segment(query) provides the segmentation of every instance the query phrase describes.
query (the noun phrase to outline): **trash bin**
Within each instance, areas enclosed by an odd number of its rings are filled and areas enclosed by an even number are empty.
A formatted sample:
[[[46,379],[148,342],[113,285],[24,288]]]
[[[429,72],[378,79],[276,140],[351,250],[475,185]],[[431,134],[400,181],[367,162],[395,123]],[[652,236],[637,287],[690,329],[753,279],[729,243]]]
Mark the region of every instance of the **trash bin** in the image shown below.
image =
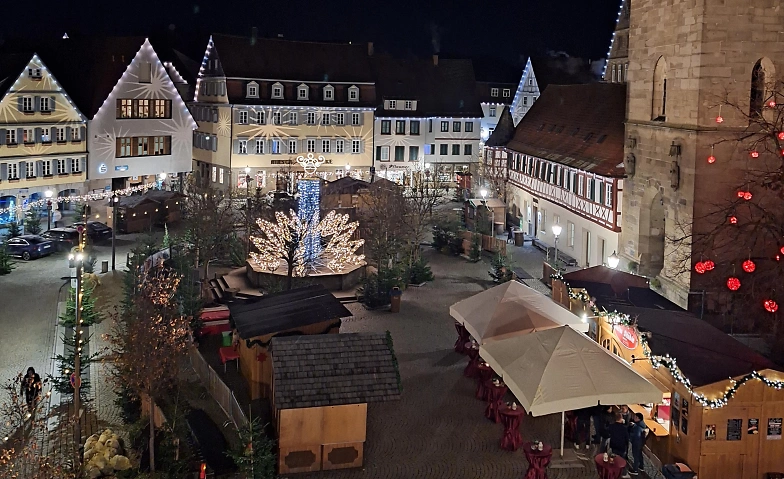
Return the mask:
[[[102,261],[101,266],[101,273],[103,274],[108,273],[109,263],[108,259],[107,261]]]
[[[390,293],[391,299],[390,312],[394,313],[398,313],[400,311],[400,307],[402,295],[402,292],[399,287],[393,287]]]
[[[520,230],[516,230],[515,232],[514,230],[514,242],[515,246],[523,246],[524,244],[525,237],[524,232]]]
[[[228,347],[232,345],[232,342],[231,331],[226,331],[222,332],[222,346],[224,347]]]

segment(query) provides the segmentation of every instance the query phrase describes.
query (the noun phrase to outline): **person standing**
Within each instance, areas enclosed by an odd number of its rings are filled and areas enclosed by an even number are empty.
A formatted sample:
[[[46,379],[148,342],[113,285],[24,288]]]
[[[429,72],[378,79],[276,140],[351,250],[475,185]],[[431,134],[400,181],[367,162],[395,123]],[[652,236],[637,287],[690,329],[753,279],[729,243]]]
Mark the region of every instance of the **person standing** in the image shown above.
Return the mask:
[[[625,458],[627,454],[629,439],[629,432],[628,425],[624,424],[622,415],[618,412],[614,415],[614,422],[610,424],[608,429],[609,435],[609,450],[617,456]]]
[[[576,426],[575,449],[580,450],[583,446],[587,451],[590,447],[590,432],[591,416],[593,413],[593,408],[585,408],[575,411],[576,419]]]
[[[629,464],[633,462],[633,466],[630,467],[630,474],[634,475],[638,475],[640,470],[643,469],[644,464],[643,453],[643,449],[649,430],[644,421],[644,416],[640,413],[635,413],[632,417],[632,424],[630,425],[629,432],[631,447],[632,460]]]
[[[604,448],[604,444],[609,437],[608,430],[608,426],[611,420],[612,408],[611,406],[603,406],[599,405],[594,408],[593,413],[593,420],[595,433],[593,437],[593,443],[599,445],[599,451],[602,452]]]
[[[508,231],[507,244],[514,243],[514,238],[513,227],[509,226]]]
[[[22,379],[21,392],[24,396],[29,411],[33,410],[35,403],[39,400],[42,388],[42,382],[40,376],[35,371],[34,367],[29,367],[26,374]]]

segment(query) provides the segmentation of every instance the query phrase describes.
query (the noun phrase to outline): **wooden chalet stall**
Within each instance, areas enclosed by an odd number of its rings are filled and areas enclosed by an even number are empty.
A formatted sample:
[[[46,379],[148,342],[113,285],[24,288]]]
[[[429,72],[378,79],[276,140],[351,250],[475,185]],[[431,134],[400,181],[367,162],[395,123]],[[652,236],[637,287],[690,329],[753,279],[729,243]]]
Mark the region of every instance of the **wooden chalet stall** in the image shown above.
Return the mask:
[[[399,377],[391,344],[384,333],[353,333],[345,334],[312,336],[276,337],[270,341],[274,376],[273,383],[273,411],[279,450],[278,462],[280,474],[359,467],[363,466],[367,424],[368,403],[400,399]]]
[[[476,231],[475,224],[476,226],[477,217],[482,218],[489,218],[493,221],[496,234],[503,233],[506,229],[506,204],[501,200],[497,198],[489,198],[485,199],[479,198],[469,199],[464,205],[466,222],[469,230]]]
[[[153,225],[161,225],[175,222],[180,220],[183,195],[176,192],[156,190],[151,190],[143,194],[135,194],[127,196],[120,196],[117,205],[117,230],[121,233],[133,233],[145,231],[149,231]],[[112,218],[113,208],[110,199],[107,205],[107,218]]]
[[[646,446],[662,463],[685,462],[703,479],[766,479],[766,473],[784,473],[784,439],[781,434],[784,415],[784,375],[772,362],[738,341],[645,287],[645,278],[599,266],[564,275],[563,280],[553,280],[553,298],[577,314],[590,318],[592,336],[604,347],[630,363],[634,369],[663,391],[665,400],[659,405],[629,405],[630,409],[643,414],[651,430]],[[593,300],[598,308],[619,314],[601,312],[595,315],[586,306],[586,300]],[[632,318],[634,324],[626,324],[622,317]]]
[[[235,330],[240,371],[248,384],[251,400],[270,397],[272,384],[272,362],[268,353],[270,341],[275,336],[316,335],[340,332],[341,318],[353,316],[330,292],[320,285],[315,285],[268,295],[256,301],[233,302],[229,304],[231,321]]]

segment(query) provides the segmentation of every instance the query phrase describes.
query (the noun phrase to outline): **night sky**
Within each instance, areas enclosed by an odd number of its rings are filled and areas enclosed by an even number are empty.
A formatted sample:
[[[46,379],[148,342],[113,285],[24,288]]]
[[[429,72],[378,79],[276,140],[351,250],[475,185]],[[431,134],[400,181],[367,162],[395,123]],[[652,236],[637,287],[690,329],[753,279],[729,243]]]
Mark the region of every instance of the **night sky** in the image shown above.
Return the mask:
[[[295,0],[219,0],[201,1],[185,0],[67,1],[37,0],[32,11],[29,2],[4,2],[4,18],[19,18],[18,22],[5,22],[1,35],[14,36],[64,31],[85,34],[153,35],[172,30],[183,36],[216,32],[249,35],[252,26],[258,27],[260,36],[276,36],[283,33],[284,38],[301,40],[374,42],[377,50],[398,54],[430,55],[436,50],[450,56],[497,57],[516,65],[524,55],[539,55],[549,50],[564,51],[572,55],[595,60],[605,57],[620,4],[619,0],[389,0],[327,0],[317,1]]]

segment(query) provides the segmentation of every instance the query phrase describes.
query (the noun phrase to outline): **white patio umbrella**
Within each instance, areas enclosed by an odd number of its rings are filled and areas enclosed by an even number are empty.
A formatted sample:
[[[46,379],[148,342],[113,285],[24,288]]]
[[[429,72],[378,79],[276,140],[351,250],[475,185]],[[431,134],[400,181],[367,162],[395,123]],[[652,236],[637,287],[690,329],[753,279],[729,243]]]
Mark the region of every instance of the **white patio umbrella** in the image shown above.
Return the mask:
[[[587,336],[569,327],[559,327],[486,343],[480,347],[480,355],[503,379],[510,390],[525,409],[534,416],[538,416],[561,412],[562,416],[561,454],[563,455],[563,418],[565,411],[600,405],[660,403],[662,399],[662,392],[631,368],[629,364],[609,352]]]
[[[450,315],[463,325],[475,340],[482,344],[487,341],[503,339],[522,334],[568,325],[580,331],[587,332],[589,325],[548,297],[516,281],[510,281],[484,291],[452,305],[450,309]]]

